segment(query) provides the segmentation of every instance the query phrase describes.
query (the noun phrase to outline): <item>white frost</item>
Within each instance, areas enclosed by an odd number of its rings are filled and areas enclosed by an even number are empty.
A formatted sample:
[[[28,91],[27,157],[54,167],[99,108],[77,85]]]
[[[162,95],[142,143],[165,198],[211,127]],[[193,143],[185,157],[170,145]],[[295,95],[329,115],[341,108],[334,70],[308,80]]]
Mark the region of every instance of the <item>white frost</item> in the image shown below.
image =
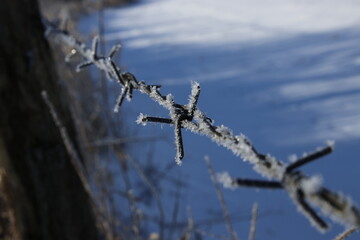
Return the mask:
[[[145,115],[141,113],[140,113],[136,121],[137,124],[142,124],[140,125],[146,126],[147,124],[147,120],[146,122],[147,115]]]
[[[309,177],[308,179],[303,179],[305,180],[301,181],[301,187],[306,194],[314,194],[318,192],[321,189],[323,181],[322,177],[320,175],[316,175],[316,176]]]
[[[219,183],[220,183],[226,188],[232,189],[232,190],[236,188],[233,183],[233,179],[231,177],[228,172],[224,172],[222,173],[218,173],[217,175],[217,179]]]

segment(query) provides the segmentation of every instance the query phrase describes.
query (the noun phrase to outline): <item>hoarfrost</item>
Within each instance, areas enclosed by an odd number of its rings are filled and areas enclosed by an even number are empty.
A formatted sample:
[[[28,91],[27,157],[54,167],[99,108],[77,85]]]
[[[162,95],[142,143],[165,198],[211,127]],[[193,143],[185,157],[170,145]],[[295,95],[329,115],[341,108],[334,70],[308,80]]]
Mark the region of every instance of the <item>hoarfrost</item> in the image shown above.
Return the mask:
[[[269,179],[274,178],[272,179],[282,180],[285,173],[285,165],[284,165],[276,159],[270,155],[269,154],[265,156],[266,161],[259,160],[257,164],[254,165],[254,170],[259,173],[263,176],[269,178]]]
[[[320,194],[324,197],[319,197],[319,194],[313,194],[308,196],[309,200],[320,208],[323,213],[329,216],[333,221],[347,225],[347,226],[356,227],[360,226],[360,214],[357,207],[354,204],[351,198],[345,196],[340,193],[335,193],[323,188]]]
[[[190,117],[191,116],[193,116],[200,93],[200,87],[199,83],[195,82],[192,82],[192,87],[191,94],[189,98],[189,102],[187,107],[188,107]]]
[[[294,163],[295,162],[299,159],[298,158],[296,154],[291,154],[293,155],[288,156],[288,159],[290,163]]]
[[[181,125],[181,120],[178,116],[174,119],[175,127],[174,126],[175,134],[175,141],[177,153],[176,154],[175,160],[178,165],[181,165],[181,160],[183,159],[184,155],[183,144],[182,140]]]
[[[335,146],[335,141],[333,140],[327,140],[326,142],[328,146],[330,146],[332,149],[333,150]]]
[[[218,173],[217,175],[217,179],[219,183],[220,183],[226,188],[234,190],[236,188],[233,183],[233,179],[231,177],[228,172],[224,172],[222,173]]]
[[[118,98],[115,105],[114,110],[114,112],[118,112],[120,107],[121,106],[124,99],[128,91],[128,87],[122,87],[121,93]]]
[[[303,179],[301,182],[301,188],[304,190],[305,194],[314,194],[318,192],[321,189],[323,181],[322,177],[319,175],[315,175],[317,176],[313,176],[306,179]]]
[[[145,115],[142,113],[140,113],[136,121],[137,124],[142,124],[140,125],[146,126],[147,124],[147,120],[146,122],[147,115]]]

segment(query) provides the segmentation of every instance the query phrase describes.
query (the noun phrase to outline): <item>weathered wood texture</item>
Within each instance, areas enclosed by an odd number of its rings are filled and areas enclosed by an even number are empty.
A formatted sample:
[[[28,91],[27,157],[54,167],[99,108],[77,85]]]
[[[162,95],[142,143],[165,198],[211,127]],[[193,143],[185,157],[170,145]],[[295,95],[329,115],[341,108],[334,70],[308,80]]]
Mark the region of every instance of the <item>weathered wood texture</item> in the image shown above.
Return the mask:
[[[0,171],[1,199],[0,206],[8,209],[5,222],[14,230],[12,239],[27,239],[46,240],[57,239],[66,240],[85,239],[89,240],[98,239],[96,224],[89,197],[83,187],[76,172],[71,164],[59,133],[40,94],[42,90],[46,90],[60,115],[73,140],[75,133],[69,109],[66,103],[61,84],[59,84],[54,64],[48,44],[44,36],[43,29],[36,0],[2,0],[0,8]],[[2,235],[11,234],[3,228]]]

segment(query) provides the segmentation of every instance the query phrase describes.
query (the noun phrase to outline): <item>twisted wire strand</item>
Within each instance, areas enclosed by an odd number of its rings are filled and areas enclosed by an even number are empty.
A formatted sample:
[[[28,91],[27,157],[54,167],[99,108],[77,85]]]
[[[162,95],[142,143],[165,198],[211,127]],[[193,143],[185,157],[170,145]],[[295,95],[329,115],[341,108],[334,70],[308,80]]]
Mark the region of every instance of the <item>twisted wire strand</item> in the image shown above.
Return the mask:
[[[333,151],[333,145],[331,144],[296,163],[287,165],[272,156],[259,153],[244,134],[235,135],[229,128],[222,125],[214,125],[212,120],[206,116],[196,105],[200,94],[200,85],[194,81],[188,104],[184,105],[176,103],[171,94],[165,96],[160,93],[160,86],[147,84],[143,81],[137,81],[134,75],[128,72],[121,72],[112,59],[116,52],[121,48],[118,44],[114,46],[107,57],[98,55],[97,46],[98,38],[94,38],[92,48],[88,48],[85,44],[77,40],[65,30],[62,30],[44,18],[43,22],[46,29],[45,35],[71,48],[71,55],[78,54],[84,58],[84,62],[78,65],[77,70],[80,70],[89,65],[95,65],[99,70],[104,71],[109,80],[114,80],[123,88],[116,105],[115,112],[120,106],[125,95],[131,99],[133,89],[146,95],[169,111],[169,118],[162,118],[150,117],[141,113],[136,122],[145,126],[148,121],[153,122],[173,124],[175,128],[176,142],[177,147],[176,162],[181,165],[184,154],[181,132],[184,128],[196,134],[203,135],[211,139],[219,145],[228,148],[235,155],[252,164],[255,171],[263,176],[276,181],[276,187],[280,188],[279,184],[288,194],[300,211],[322,232],[329,227],[315,212],[308,203],[320,209],[322,213],[342,224],[347,226],[360,227],[360,214],[358,209],[349,198],[320,186],[319,181],[314,181],[315,177],[308,177],[296,169],[301,166]],[[233,183],[237,183],[237,181],[223,175],[218,178],[225,186],[234,187]],[[274,187],[274,183],[269,185]]]

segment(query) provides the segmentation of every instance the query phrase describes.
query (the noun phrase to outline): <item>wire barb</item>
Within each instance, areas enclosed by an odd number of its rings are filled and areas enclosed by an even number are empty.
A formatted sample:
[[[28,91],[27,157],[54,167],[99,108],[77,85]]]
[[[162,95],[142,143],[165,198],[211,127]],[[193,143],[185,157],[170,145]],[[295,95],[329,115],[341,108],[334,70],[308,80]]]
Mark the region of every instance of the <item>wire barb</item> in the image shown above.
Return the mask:
[[[118,112],[121,105],[125,97],[128,92],[129,89],[126,85],[124,88],[123,86],[121,93],[118,98],[115,105],[114,112]]]
[[[95,36],[93,39],[92,44],[92,52],[94,61],[98,59],[98,50],[99,40],[99,36]]]
[[[235,178],[237,179],[233,179],[233,184],[234,186],[245,187],[252,187],[261,188],[278,189],[283,189],[281,182],[273,181],[269,181],[255,180],[249,179]]]
[[[192,89],[188,105],[189,117],[191,119],[192,119],[195,111],[196,107],[200,94],[200,85],[196,82],[195,81],[192,85]]]
[[[114,45],[111,49],[108,55],[108,56],[111,60],[117,52],[121,49],[121,45],[117,44],[119,45]]]
[[[111,65],[113,70],[114,70],[115,75],[119,82],[123,84],[122,90],[120,96],[119,96],[114,109],[114,112],[118,112],[121,105],[125,97],[125,95],[128,101],[132,100],[133,88],[132,82],[136,82],[136,79],[132,74],[128,73],[120,74],[117,68],[113,62],[111,60]]]
[[[296,193],[295,199],[294,199],[297,204],[299,208],[305,216],[309,218],[310,221],[319,231],[323,232],[329,228],[329,227],[325,221],[313,210],[305,200],[305,196],[303,191],[299,189],[298,189]]]
[[[291,172],[297,168],[298,168],[310,162],[318,159],[326,155],[330,154],[333,150],[333,146],[328,146],[324,148],[323,148],[308,155],[304,157],[299,159],[295,162],[291,164],[286,168],[286,172],[290,173]]]
[[[82,63],[81,63],[76,66],[76,72],[80,72],[82,69],[87,67],[93,64],[93,62],[91,61],[86,61]]]
[[[143,114],[143,118],[141,119],[142,123],[144,121],[148,122],[159,123],[172,124],[174,123],[172,119],[166,118],[155,117],[145,116]]]
[[[175,124],[175,136],[176,142],[175,140],[177,151],[175,160],[178,165],[181,165],[183,157],[184,157],[184,153],[182,136],[181,127],[181,119],[180,117],[176,117],[174,122]]]
[[[117,80],[117,82],[121,84],[121,85],[125,85],[125,83],[122,76],[119,71],[119,70],[113,61],[110,61],[110,71],[106,71],[106,72],[108,76],[107,76],[109,80],[112,80],[113,78]]]

